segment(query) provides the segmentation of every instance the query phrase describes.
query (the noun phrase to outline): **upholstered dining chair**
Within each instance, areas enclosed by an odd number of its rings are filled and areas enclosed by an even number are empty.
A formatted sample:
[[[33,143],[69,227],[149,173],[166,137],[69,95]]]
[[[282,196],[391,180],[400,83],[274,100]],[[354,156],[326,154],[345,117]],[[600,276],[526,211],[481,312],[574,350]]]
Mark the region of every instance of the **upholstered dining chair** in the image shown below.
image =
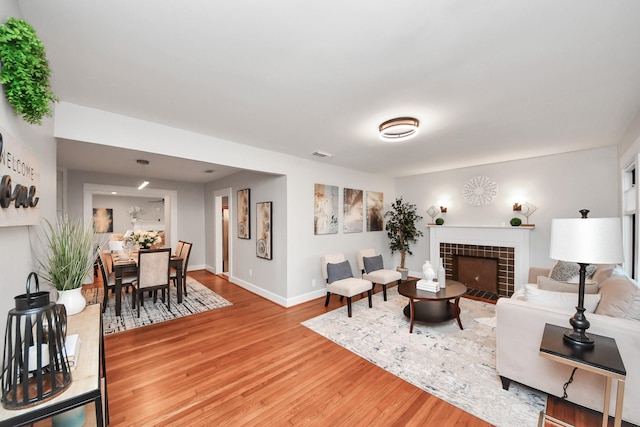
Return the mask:
[[[179,240],[176,246],[176,247],[175,251],[173,255],[178,257],[181,256],[182,249],[185,241]]]
[[[99,249],[99,255],[97,259],[99,269],[101,273],[103,284],[103,293],[102,312],[104,313],[108,304],[108,295],[110,289],[113,293],[115,290],[115,273],[109,272],[107,266],[110,260],[106,260],[104,251],[101,246]],[[136,277],[134,276],[124,276],[122,279],[122,286],[128,291]]]
[[[165,301],[165,294],[167,306],[170,310],[170,297],[169,286],[170,284],[169,267],[171,252],[170,248],[142,250],[138,251],[138,266],[137,279],[133,282],[132,303],[137,309],[137,314],[140,318],[140,306],[143,302],[143,293],[146,291],[153,291],[154,303],[156,299],[158,290],[162,290],[162,300]]]
[[[328,306],[331,293],[336,294],[341,296],[341,301],[345,296],[347,299],[348,317],[352,317],[352,297],[367,291],[368,297],[369,308],[372,308],[372,283],[367,280],[353,277],[350,265],[342,253],[326,254],[321,257],[321,265],[323,277],[327,283],[327,291],[325,303],[325,307]]]
[[[192,243],[183,241],[179,241],[178,245],[182,244],[181,247],[181,252],[178,253],[176,249],[176,255],[182,258],[182,273],[181,279],[183,287],[183,291],[186,296],[187,294],[187,288],[186,284],[187,274],[187,270],[190,254]],[[170,277],[173,282],[175,287],[177,284],[177,270],[173,267],[171,267],[170,272]]]
[[[370,248],[359,250],[357,253],[358,268],[361,270],[363,279],[371,281],[373,285],[377,284],[382,285],[384,301],[387,301],[387,285],[395,282],[400,285],[401,279],[401,273],[395,270],[384,269],[382,255],[376,255],[375,250]]]

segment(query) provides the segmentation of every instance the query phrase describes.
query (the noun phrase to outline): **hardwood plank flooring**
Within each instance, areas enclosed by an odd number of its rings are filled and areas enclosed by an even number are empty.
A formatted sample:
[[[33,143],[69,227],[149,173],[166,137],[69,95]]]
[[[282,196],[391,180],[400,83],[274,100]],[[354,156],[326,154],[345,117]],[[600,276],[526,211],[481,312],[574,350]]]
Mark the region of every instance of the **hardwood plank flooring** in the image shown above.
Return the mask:
[[[105,337],[111,426],[265,426],[306,425],[337,426],[489,426],[485,422],[417,388],[307,329],[300,322],[341,306],[338,296],[332,297],[328,308],[324,308],[324,297],[286,309],[237,286],[220,277],[202,270],[188,273],[192,277],[232,302],[232,306]],[[601,425],[599,414],[559,401],[550,405],[551,415],[580,422],[580,426]]]

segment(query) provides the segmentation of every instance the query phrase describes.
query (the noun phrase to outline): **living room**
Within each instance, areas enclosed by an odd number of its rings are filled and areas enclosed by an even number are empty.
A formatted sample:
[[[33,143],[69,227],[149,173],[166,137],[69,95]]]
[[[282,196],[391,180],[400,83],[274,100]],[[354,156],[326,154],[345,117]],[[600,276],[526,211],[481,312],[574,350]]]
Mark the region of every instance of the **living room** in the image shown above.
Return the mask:
[[[423,219],[419,225],[424,232],[430,219],[425,211],[432,205],[447,204],[444,226],[507,226],[512,217],[524,217],[511,209],[514,202],[530,202],[539,208],[529,219],[536,224],[531,233],[531,265],[550,266],[549,245],[550,224],[553,218],[576,217],[580,209],[590,209],[593,217],[621,216],[636,212],[626,208],[621,177],[636,161],[640,148],[640,118],[636,104],[631,107],[629,99],[637,100],[637,85],[629,84],[629,91],[619,95],[625,101],[610,108],[623,111],[616,118],[618,126],[597,132],[570,151],[559,149],[554,153],[538,151],[536,143],[523,134],[522,141],[514,136],[513,146],[525,146],[531,154],[514,160],[505,149],[504,156],[484,154],[483,141],[470,148],[459,148],[460,154],[472,150],[479,162],[455,166],[453,158],[407,176],[386,174],[384,168],[361,170],[323,161],[241,144],[229,139],[156,122],[151,115],[134,117],[133,112],[79,103],[63,98],[56,106],[54,117],[45,119],[42,126],[28,125],[15,116],[6,101],[0,104],[3,129],[26,146],[40,161],[40,216],[49,219],[56,218],[56,145],[59,139],[65,139],[194,160],[203,160],[244,169],[240,173],[203,185],[165,183],[160,188],[178,191],[178,202],[192,204],[197,208],[181,211],[177,220],[180,236],[194,242],[193,266],[216,272],[215,232],[211,223],[215,217],[214,202],[217,193],[224,192],[231,197],[231,208],[235,207],[237,190],[251,188],[252,218],[255,218],[255,202],[273,201],[273,261],[256,258],[255,240],[238,240],[233,232],[231,281],[283,307],[291,307],[325,296],[319,260],[322,254],[339,250],[345,253],[354,266],[356,250],[371,246],[383,255],[385,266],[396,266],[399,258],[389,253],[385,231],[313,235],[314,183],[338,186],[340,190],[352,188],[383,193],[385,209],[397,196],[416,204]],[[24,280],[34,267],[30,242],[32,227],[20,226],[0,228],[0,238],[10,249],[1,258],[3,295],[14,296],[24,292]],[[499,185],[498,194],[492,203],[482,207],[472,206],[464,201],[462,189],[469,179],[478,176],[490,177]],[[419,275],[424,261],[431,258],[427,236],[419,240],[407,264],[412,275]],[[9,1],[0,6],[3,15],[37,19],[27,1]],[[105,184],[111,177],[71,171],[69,186],[77,189],[88,183]],[[69,214],[84,216],[82,194],[69,190]],[[356,164],[360,152],[370,150],[365,146],[341,155]],[[13,307],[11,297],[0,302],[0,310],[5,313]],[[137,171],[117,182],[139,180]],[[593,94],[593,104],[611,105]],[[574,104],[589,103],[590,97],[586,95]],[[551,93],[549,99],[562,98],[560,93]],[[421,151],[435,151],[434,147],[426,145]],[[627,260],[625,265],[630,272],[633,260]],[[567,81],[578,78],[573,74],[566,77]],[[578,129],[565,129],[568,134]],[[43,38],[54,36],[45,32]]]

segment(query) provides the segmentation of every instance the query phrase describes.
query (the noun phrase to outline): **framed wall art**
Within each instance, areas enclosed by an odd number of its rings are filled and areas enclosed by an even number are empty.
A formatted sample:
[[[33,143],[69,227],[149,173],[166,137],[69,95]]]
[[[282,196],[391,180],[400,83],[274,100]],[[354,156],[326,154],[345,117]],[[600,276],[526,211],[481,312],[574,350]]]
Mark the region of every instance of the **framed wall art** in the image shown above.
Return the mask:
[[[338,187],[329,185],[319,184],[314,184],[314,235],[333,234],[338,234]]]
[[[363,231],[363,190],[344,188],[343,193],[343,229],[344,233],[357,233]]]
[[[113,233],[113,208],[93,208],[93,221],[94,231],[97,233]]]
[[[237,230],[238,238],[243,239],[250,239],[250,189],[243,189],[237,191]]]
[[[256,204],[256,234],[257,238],[256,247],[256,253],[257,257],[272,260],[272,230],[271,226],[272,208],[272,202],[261,202]]]
[[[367,191],[367,231],[383,231],[383,216],[384,218],[383,208],[384,204],[383,199],[383,193],[379,192]]]

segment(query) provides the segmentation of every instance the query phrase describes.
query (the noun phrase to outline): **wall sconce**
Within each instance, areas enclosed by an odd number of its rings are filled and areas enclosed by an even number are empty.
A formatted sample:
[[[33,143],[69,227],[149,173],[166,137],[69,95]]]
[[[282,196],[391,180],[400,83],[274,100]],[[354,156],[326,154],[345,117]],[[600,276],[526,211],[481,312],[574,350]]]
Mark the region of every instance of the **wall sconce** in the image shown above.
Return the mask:
[[[513,205],[513,211],[521,211],[522,209],[522,205],[519,203],[515,202]]]
[[[440,212],[442,213],[446,213],[447,211],[447,207],[443,206],[440,206]]]

